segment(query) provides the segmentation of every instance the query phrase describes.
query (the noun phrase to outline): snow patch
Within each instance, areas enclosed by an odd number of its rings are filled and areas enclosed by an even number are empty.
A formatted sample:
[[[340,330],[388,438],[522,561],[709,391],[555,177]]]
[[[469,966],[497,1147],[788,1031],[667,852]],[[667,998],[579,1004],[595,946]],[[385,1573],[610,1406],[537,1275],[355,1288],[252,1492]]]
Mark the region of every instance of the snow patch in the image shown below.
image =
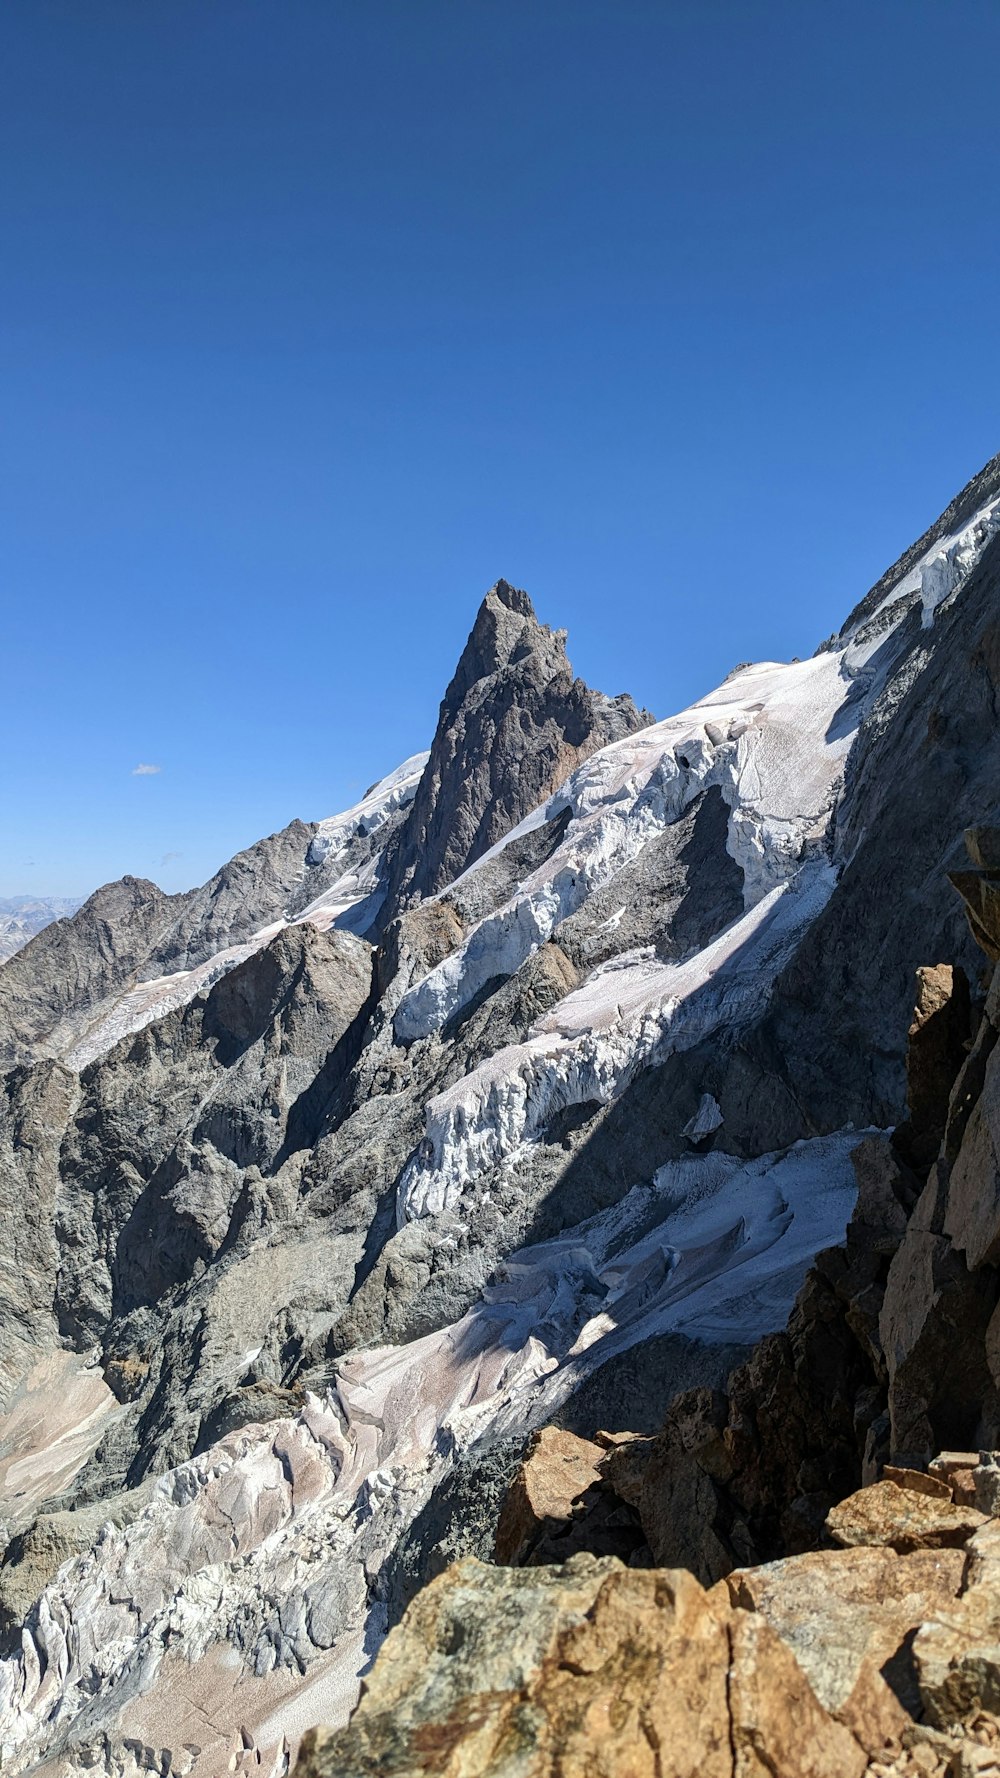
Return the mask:
[[[563,840],[550,859],[526,878],[510,901],[478,923],[461,946],[407,992],[395,1014],[397,1040],[407,1044],[438,1029],[496,975],[509,975],[575,911],[680,816],[702,790],[717,784],[729,807],[728,850],[744,872],[744,902],[748,910],[791,879],[804,861],[822,845],[851,736],[832,733],[832,723],[850,690],[838,657],[829,654],[789,665],[767,663],[739,670],[718,690],[684,712],[612,744],[582,764],[548,802],[502,842],[503,846],[568,808],[572,814]],[[480,869],[502,846],[475,863],[465,875]]]
[[[922,629],[931,629],[938,610],[962,589],[991,541],[1000,531],[1000,495],[981,508],[958,530],[939,539],[890,590],[872,613],[851,631],[848,640],[851,644],[863,637],[878,619],[898,606],[908,608],[920,601]]]
[[[424,751],[410,757],[372,787],[361,801],[349,810],[320,822],[307,854],[307,863],[317,865],[326,861],[330,856],[347,851],[351,840],[359,835],[367,836],[379,830],[394,814],[410,805],[415,797],[418,785],[430,752]]]
[[[376,832],[412,801],[429,753],[414,754],[369,790],[362,801],[349,810],[320,822],[306,857],[311,866],[332,860],[331,868],[342,863],[342,872],[292,923],[310,923],[322,931],[335,927],[353,931],[355,910],[363,909],[377,885],[382,853],[377,851],[359,863],[355,859],[356,841]],[[221,977],[267,945],[288,922],[281,919],[260,929],[244,942],[221,950],[201,965],[138,983],[101,1012],[63,1057],[69,1066],[79,1071],[123,1039],[208,991]]]
[[[662,962],[650,949],[629,953],[597,970],[537,1022],[525,1042],[501,1049],[426,1105],[424,1138],[400,1175],[397,1190],[397,1225],[457,1207],[466,1191],[485,1171],[512,1159],[523,1145],[539,1138],[556,1113],[582,1103],[607,1104],[620,1095],[641,1068],[662,1064],[671,1054],[690,1049],[721,1027],[735,1031],[761,1011],[775,976],[792,951],[802,929],[814,920],[832,891],[836,874],[826,862],[817,862],[801,870],[793,884],[779,885],[695,956],[681,963]]]

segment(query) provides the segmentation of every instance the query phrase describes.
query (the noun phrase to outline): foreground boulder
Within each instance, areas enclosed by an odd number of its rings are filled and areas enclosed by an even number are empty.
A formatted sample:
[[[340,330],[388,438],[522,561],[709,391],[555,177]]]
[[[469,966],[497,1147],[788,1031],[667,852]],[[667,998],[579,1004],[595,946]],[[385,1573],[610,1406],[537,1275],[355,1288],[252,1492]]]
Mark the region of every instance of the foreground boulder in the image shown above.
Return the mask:
[[[308,1737],[297,1768],[298,1778],[353,1778],[431,1773],[466,1778],[487,1773],[509,1778],[734,1778],[779,1771],[795,1778],[860,1778],[868,1760],[856,1737],[824,1711],[798,1663],[762,1615],[735,1611],[721,1594],[710,1595],[685,1571],[627,1571],[615,1560],[579,1556],[560,1569],[493,1569],[470,1560],[457,1564],[422,1592],[386,1643],[354,1719],[340,1735]]]
[[[456,1564],[419,1594],[381,1651],[350,1724],[338,1733],[306,1736],[296,1778],[629,1778],[983,1778],[997,1769],[1000,1726],[1000,1522],[954,1502],[938,1478],[918,1476],[910,1486],[888,1481],[860,1491],[830,1515],[831,1530],[852,1547],[829,1548],[738,1571],[708,1590],[683,1569],[626,1568],[616,1559],[576,1555],[559,1567],[494,1568],[470,1559]]]

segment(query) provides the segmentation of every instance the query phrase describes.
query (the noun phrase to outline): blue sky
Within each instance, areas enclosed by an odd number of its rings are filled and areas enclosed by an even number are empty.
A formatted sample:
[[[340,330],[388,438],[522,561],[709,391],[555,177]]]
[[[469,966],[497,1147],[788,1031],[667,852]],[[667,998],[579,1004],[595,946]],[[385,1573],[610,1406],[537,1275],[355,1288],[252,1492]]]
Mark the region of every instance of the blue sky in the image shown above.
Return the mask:
[[[702,693],[741,659],[803,655],[839,624],[851,604],[1000,444],[997,195],[1000,8],[990,0],[823,5],[806,0],[234,0],[8,0],[0,15],[0,564],[6,668],[0,718],[0,893],[81,893],[128,870],[176,889],[203,879],[234,850],[293,818],[331,814],[431,735],[438,703],[483,591],[501,574],[529,589],[544,620],[569,627],[573,666],[604,691],[630,691],[662,716]]]

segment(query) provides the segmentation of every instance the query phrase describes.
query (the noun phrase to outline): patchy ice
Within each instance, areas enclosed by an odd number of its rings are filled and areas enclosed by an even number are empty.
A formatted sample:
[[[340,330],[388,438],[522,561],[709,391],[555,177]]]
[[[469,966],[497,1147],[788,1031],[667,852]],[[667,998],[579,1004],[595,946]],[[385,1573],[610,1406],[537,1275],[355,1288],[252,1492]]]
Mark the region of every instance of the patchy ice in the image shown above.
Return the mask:
[[[831,866],[817,860],[792,883],[777,887],[695,956],[682,963],[663,963],[651,952],[628,953],[599,969],[540,1020],[525,1043],[504,1047],[426,1106],[426,1137],[401,1174],[397,1195],[397,1224],[454,1207],[481,1173],[513,1157],[522,1145],[538,1137],[555,1114],[575,1104],[612,1102],[643,1067],[661,1064],[671,1054],[693,1047],[721,1027],[733,1031],[761,1010],[774,978],[803,928],[812,922],[830,894],[834,878]]]
[[[360,1352],[343,1361],[328,1399],[309,1398],[299,1416],[236,1432],[155,1483],[148,1506],[125,1528],[106,1526],[93,1550],[66,1563],[30,1613],[19,1654],[0,1664],[0,1764],[14,1774],[45,1758],[123,1772],[122,1742],[155,1749],[156,1770],[213,1778],[231,1760],[278,1774],[298,1733],[311,1722],[343,1719],[355,1699],[358,1673],[385,1626],[378,1578],[393,1547],[460,1453],[480,1441],[526,1431],[545,1420],[590,1370],[639,1340],[670,1330],[712,1340],[750,1341],[783,1322],[812,1253],[841,1237],[856,1191],[849,1156],[862,1133],[844,1131],[747,1164],[716,1154],[673,1161],[613,1208],[555,1240],[515,1254],[479,1303],[457,1323],[405,1347]]]
[[[937,612],[951,597],[960,591],[988,545],[1000,530],[1000,495],[982,508],[960,529],[939,539],[891,589],[862,625],[856,627],[850,641],[897,607],[905,609],[919,600],[924,630],[931,627]]]

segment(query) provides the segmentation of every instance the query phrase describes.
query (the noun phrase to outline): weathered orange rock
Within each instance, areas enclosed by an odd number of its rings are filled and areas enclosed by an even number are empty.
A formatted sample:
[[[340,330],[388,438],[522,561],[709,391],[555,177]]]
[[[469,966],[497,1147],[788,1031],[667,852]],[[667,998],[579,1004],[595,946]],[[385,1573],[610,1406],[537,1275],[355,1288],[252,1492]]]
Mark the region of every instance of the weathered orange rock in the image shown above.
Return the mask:
[[[575,1506],[601,1479],[599,1465],[605,1454],[601,1447],[558,1428],[546,1427],[533,1438],[529,1451],[509,1489],[498,1524],[495,1546],[495,1561],[505,1565],[523,1562],[541,1535],[571,1521]]]
[[[735,1612],[731,1620],[731,1664],[729,1680],[729,1706],[734,1754],[734,1778],[862,1778],[869,1757],[851,1732],[823,1709],[797,1661],[767,1621],[758,1614]]]
[[[348,1728],[331,1737],[306,1737],[296,1778],[491,1778],[706,1778],[734,1778],[727,1691],[729,1644],[727,1621],[689,1573],[626,1570],[616,1561],[577,1557],[560,1568],[492,1568],[467,1559],[425,1587],[387,1639]]]
[[[946,1500],[952,1500],[952,1491],[948,1482],[934,1474],[916,1470],[889,1465],[885,1465],[881,1479],[894,1482],[898,1486],[907,1490]]]
[[[440,1576],[420,1594],[386,1641],[349,1726],[334,1736],[307,1736],[296,1778],[517,1778],[862,1778],[869,1754],[851,1729],[824,1708],[802,1666],[762,1611],[734,1609],[722,1583],[709,1593],[686,1571],[627,1570],[617,1562],[578,1557],[559,1568],[495,1569],[467,1559]]]
[[[611,1444],[610,1435],[597,1435],[602,1444],[606,1438],[609,1442],[600,1464],[601,1476],[608,1486],[622,1499],[637,1509],[641,1507],[646,1470],[655,1447],[655,1439],[648,1437],[630,1435],[617,1438]]]
[[[942,1729],[961,1723],[977,1708],[1000,1713],[1000,1520],[987,1520],[969,1543],[962,1597],[950,1608],[939,1610],[921,1627],[914,1641],[913,1650],[923,1707],[931,1723]]]
[[[901,1487],[891,1480],[884,1480],[856,1492],[830,1511],[825,1522],[827,1530],[836,1543],[848,1547],[865,1545],[888,1546],[901,1552],[923,1548],[962,1547],[985,1520],[985,1516],[973,1508]]]
[[[902,1556],[889,1547],[859,1547],[801,1555],[729,1575],[727,1583],[734,1605],[762,1614],[794,1655],[823,1707],[850,1730],[871,1757],[879,1757],[902,1734],[922,1705],[906,1661],[899,1656],[913,1630],[938,1612],[952,1607],[960,1591],[966,1558],[962,1549],[921,1550]]]
[[[944,1451],[937,1456],[929,1463],[929,1473],[945,1482],[950,1488],[953,1500],[958,1504],[975,1506],[975,1483],[972,1473],[979,1463],[979,1452],[958,1452]]]

